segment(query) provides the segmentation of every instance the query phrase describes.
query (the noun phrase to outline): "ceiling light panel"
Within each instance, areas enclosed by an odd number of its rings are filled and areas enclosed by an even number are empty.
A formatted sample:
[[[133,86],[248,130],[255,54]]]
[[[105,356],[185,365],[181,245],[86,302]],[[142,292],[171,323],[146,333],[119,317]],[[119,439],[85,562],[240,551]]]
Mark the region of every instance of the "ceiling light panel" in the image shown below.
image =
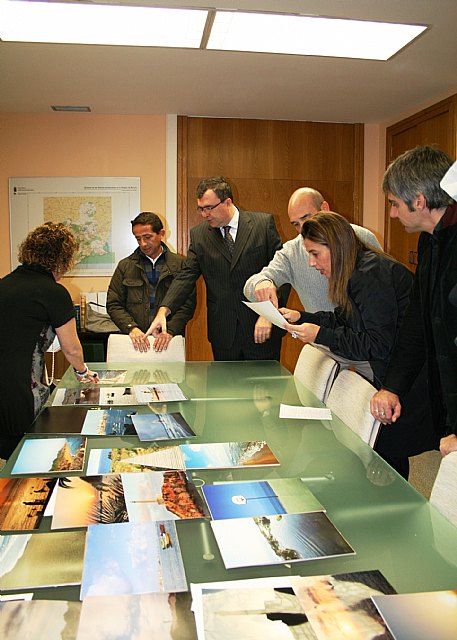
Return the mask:
[[[210,49],[274,53],[382,60],[387,60],[427,28],[422,25],[411,25],[315,17],[295,16],[289,15],[217,11],[207,46]]]
[[[199,48],[208,12],[207,10],[177,9],[132,6],[35,2],[19,0],[0,0],[0,39],[6,41],[140,46]]]

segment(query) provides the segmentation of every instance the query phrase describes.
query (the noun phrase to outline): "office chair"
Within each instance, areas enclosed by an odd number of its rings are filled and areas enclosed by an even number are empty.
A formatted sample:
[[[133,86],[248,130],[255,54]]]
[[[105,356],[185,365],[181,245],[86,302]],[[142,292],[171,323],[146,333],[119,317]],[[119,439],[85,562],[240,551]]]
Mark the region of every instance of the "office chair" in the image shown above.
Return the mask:
[[[310,344],[305,344],[301,351],[294,370],[294,377],[298,380],[321,401],[325,402],[333,382],[338,372],[339,366],[337,362],[328,354],[316,347]]]
[[[448,454],[442,460],[431,492],[430,501],[451,523],[457,526],[457,502],[456,498],[457,484],[457,451]]]
[[[350,370],[343,370],[338,375],[331,388],[326,401],[326,405],[353,431],[359,435],[361,439],[372,447],[374,446],[381,423],[370,414],[370,400],[377,390],[373,385],[360,375],[354,371]]]
[[[173,337],[169,343],[166,350],[159,352],[154,351],[152,347],[153,338],[150,338],[151,348],[146,352],[136,351],[129,336],[122,334],[109,334],[107,346],[107,363],[113,363],[117,362],[121,363],[134,362],[138,363],[173,362],[185,362],[186,358],[185,349],[185,340],[183,336],[178,335]]]

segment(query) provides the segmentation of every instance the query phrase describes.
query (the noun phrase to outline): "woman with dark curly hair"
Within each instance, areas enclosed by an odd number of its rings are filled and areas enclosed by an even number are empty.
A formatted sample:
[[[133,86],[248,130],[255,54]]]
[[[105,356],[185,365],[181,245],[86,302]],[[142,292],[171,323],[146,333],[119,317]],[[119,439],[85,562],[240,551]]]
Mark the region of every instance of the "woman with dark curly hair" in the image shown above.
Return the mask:
[[[19,247],[18,258],[21,265],[0,281],[0,458],[8,458],[49,396],[49,388],[46,381],[44,355],[57,334],[64,355],[74,368],[77,379],[83,382],[97,382],[97,374],[90,372],[84,362],[82,348],[77,335],[74,306],[69,293],[58,281],[72,266],[77,249],[77,241],[71,232],[62,224],[48,222],[31,231]]]

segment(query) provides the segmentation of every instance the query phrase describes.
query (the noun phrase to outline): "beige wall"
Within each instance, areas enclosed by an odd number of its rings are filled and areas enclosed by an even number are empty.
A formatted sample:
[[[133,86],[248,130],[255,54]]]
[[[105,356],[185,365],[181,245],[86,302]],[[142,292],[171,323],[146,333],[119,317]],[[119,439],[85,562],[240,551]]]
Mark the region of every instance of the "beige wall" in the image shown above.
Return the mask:
[[[1,113],[0,121],[0,277],[10,271],[8,177],[69,176],[139,176],[141,180],[141,210],[153,210],[165,217],[166,195],[166,116],[132,116],[64,113],[34,114]],[[91,291],[106,290],[110,278],[79,277],[75,278],[65,278],[61,281],[69,290],[74,300],[78,300],[80,291]],[[130,227],[125,231],[130,234]]]

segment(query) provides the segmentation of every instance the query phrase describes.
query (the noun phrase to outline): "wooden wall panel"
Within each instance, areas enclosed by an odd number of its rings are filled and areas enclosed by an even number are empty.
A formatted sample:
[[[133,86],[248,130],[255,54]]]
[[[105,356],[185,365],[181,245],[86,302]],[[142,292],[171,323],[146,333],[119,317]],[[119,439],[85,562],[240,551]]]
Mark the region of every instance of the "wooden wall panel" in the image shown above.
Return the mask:
[[[302,186],[311,186],[321,191],[333,210],[343,214],[349,221],[361,224],[362,219],[363,151],[363,126],[358,124],[320,123],[229,119],[211,119],[178,117],[178,189],[183,191],[178,195],[178,252],[187,253],[189,229],[201,222],[201,216],[195,211],[197,183],[204,177],[223,174],[231,183],[234,191],[234,202],[240,209],[264,211],[273,214],[279,232],[284,242],[295,237],[295,232],[288,219],[287,204],[292,191]],[[211,350],[206,338],[206,307],[203,301],[204,283],[198,282],[198,309],[187,330],[187,356],[189,360],[212,360]],[[281,361],[292,371],[302,344],[287,336],[283,341]],[[288,304],[294,308],[299,308],[298,296],[293,292]]]
[[[455,160],[457,153],[457,94],[387,128],[387,151],[386,166],[402,153],[419,145],[430,145],[435,146],[447,153]],[[387,240],[386,250],[397,259],[414,271],[417,255],[418,233],[408,234],[397,219],[392,220],[389,216],[389,208],[386,204],[385,227],[385,236]]]

